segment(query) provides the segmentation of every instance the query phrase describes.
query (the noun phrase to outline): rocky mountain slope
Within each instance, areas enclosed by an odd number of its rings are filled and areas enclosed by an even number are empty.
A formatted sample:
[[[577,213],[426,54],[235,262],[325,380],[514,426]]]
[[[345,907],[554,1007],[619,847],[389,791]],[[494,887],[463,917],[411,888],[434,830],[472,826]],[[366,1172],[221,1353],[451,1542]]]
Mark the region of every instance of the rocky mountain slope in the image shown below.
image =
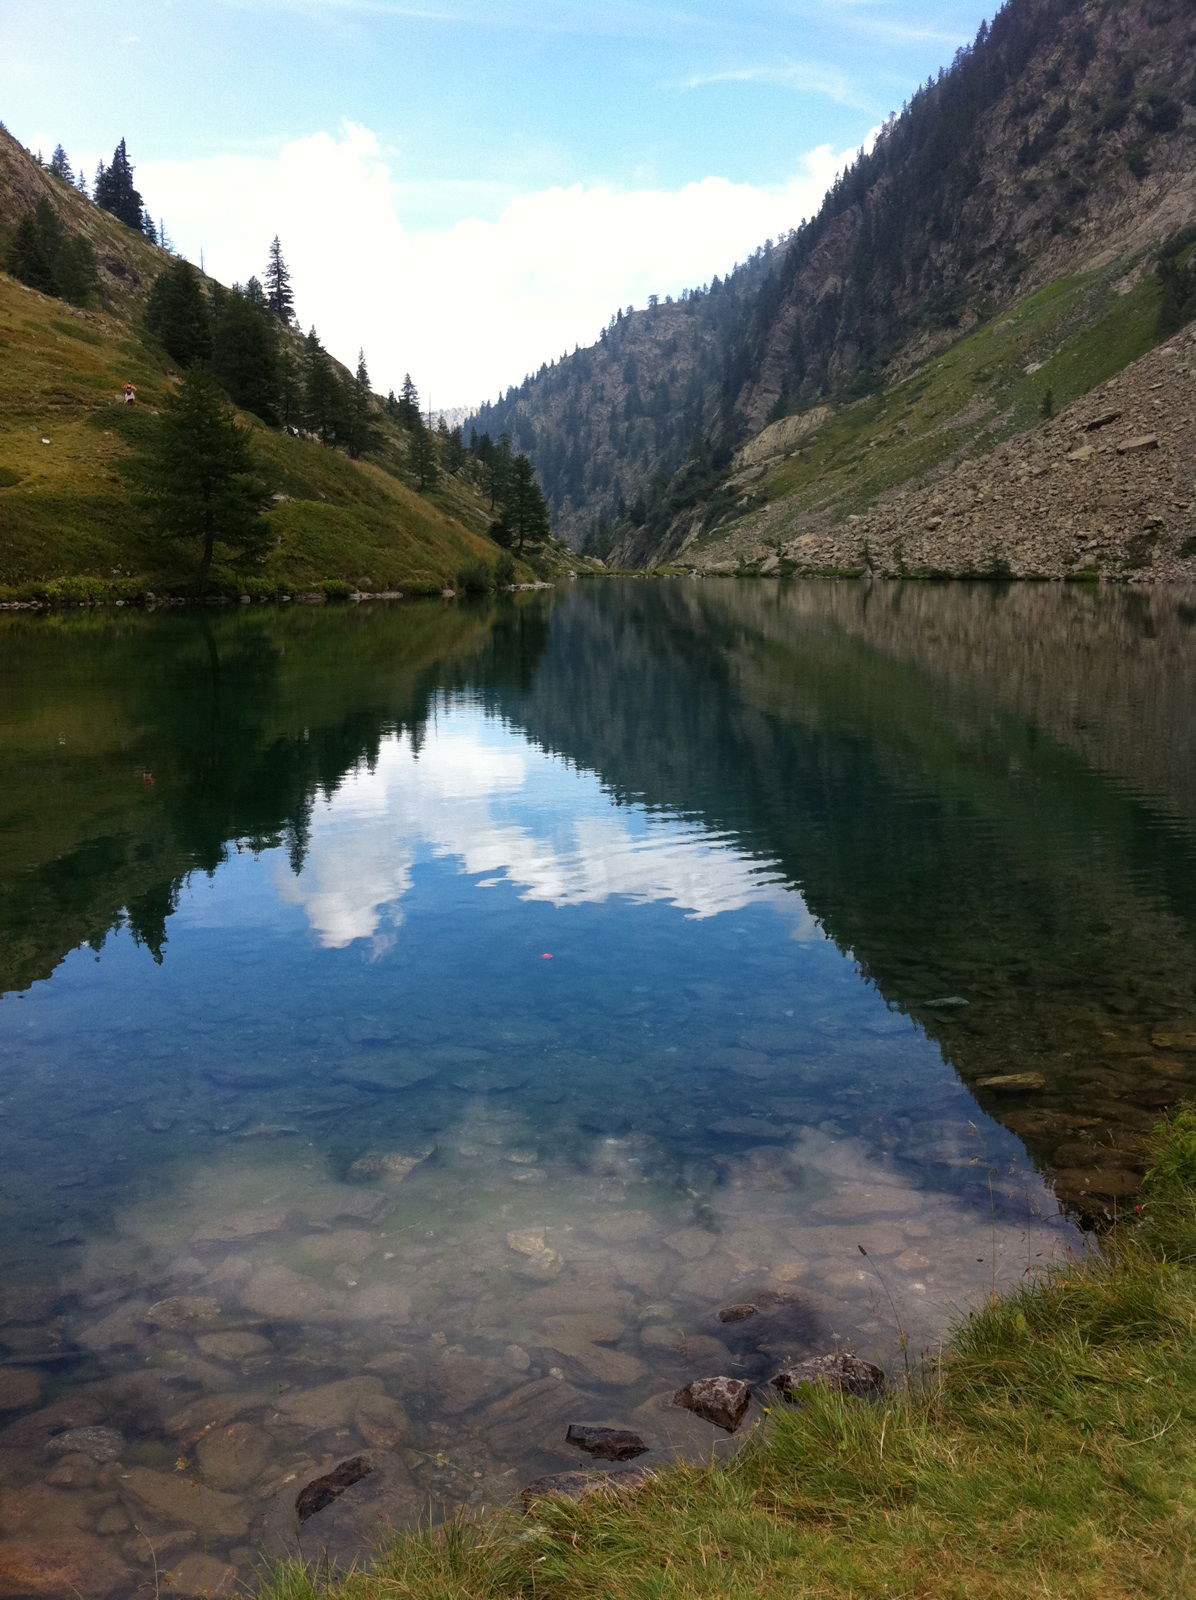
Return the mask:
[[[1065,337],[1077,337],[1107,314],[1127,272],[1149,273],[1157,248],[1196,216],[1196,17],[1186,0],[1010,0],[950,69],[925,86],[835,186],[817,216],[754,261],[752,277],[737,275],[676,307],[652,307],[621,318],[598,343],[524,383],[476,419],[492,432],[508,431],[538,464],[561,527],[574,543],[589,538],[619,561],[639,565],[669,559],[697,533],[726,518],[725,491],[733,450],[769,424],[828,403],[837,409],[888,390],[960,340],[1053,284],[1080,278],[1102,290],[1082,296]],[[928,463],[897,461],[883,488],[926,470]],[[1142,352],[1143,343],[1121,350],[1121,364]],[[984,404],[982,374],[970,398]]]
[[[754,560],[762,572],[870,570],[880,575],[1000,576],[1196,582],[1196,329],[1170,339],[1049,421],[947,471],[889,494],[872,509],[830,529],[805,531],[786,500],[742,520],[730,537],[693,554],[694,565],[724,571]]]

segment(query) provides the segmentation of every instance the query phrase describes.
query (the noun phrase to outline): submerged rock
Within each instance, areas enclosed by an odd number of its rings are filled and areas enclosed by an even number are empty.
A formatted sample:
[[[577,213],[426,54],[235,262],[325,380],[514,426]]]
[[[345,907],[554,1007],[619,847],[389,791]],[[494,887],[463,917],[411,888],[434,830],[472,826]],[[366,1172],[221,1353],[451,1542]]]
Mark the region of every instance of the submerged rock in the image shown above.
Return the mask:
[[[566,1431],[566,1440],[587,1453],[600,1459],[616,1461],[631,1460],[647,1451],[648,1446],[640,1435],[629,1430],[589,1424],[571,1424]]]
[[[308,1483],[296,1497],[296,1512],[300,1525],[342,1495],[347,1489],[374,1471],[374,1467],[368,1457],[360,1455],[341,1462],[330,1472]]]
[[[772,1384],[787,1400],[798,1397],[803,1387],[821,1387],[840,1393],[863,1396],[879,1392],[884,1387],[885,1377],[881,1369],[847,1352],[836,1352],[784,1364],[771,1379]]]
[[[418,1167],[431,1157],[436,1151],[436,1144],[428,1142],[405,1149],[367,1152],[355,1160],[348,1169],[346,1178],[350,1183],[389,1182],[403,1182]]]
[[[676,1392],[673,1403],[692,1411],[727,1432],[736,1432],[751,1403],[750,1385],[742,1379],[720,1376],[712,1378],[695,1380]]]
[[[47,1453],[68,1455],[83,1454],[98,1463],[108,1463],[118,1461],[125,1447],[125,1440],[117,1430],[106,1426],[94,1425],[67,1429],[48,1440],[45,1446]]]
[[[730,1323],[742,1321],[759,1314],[760,1308],[756,1303],[744,1302],[724,1307],[717,1313],[719,1322]]]
[[[221,1313],[220,1303],[214,1298],[209,1296],[176,1296],[161,1300],[149,1306],[143,1314],[142,1320],[151,1326],[173,1331],[202,1327],[219,1320]]]
[[[1023,1092],[1043,1090],[1047,1087],[1047,1081],[1041,1073],[1034,1071],[1027,1071],[1022,1073],[1000,1074],[977,1080],[977,1087],[998,1092]]]
[[[190,1551],[164,1572],[166,1590],[171,1596],[210,1597],[221,1597],[233,1594],[239,1586],[238,1574],[234,1567],[212,1556]]]
[[[71,1535],[46,1541],[22,1540],[0,1541],[0,1600],[59,1600],[63,1596],[72,1596],[79,1600],[104,1600],[116,1590],[124,1589],[131,1579],[129,1571],[105,1545],[96,1539],[82,1535]]]
[[[26,1409],[37,1404],[41,1396],[42,1388],[41,1376],[34,1370],[21,1367],[0,1368],[0,1413]]]
[[[338,1463],[334,1461],[296,1493],[294,1482],[281,1489],[263,1528],[263,1548],[266,1556],[296,1558],[342,1570],[369,1559],[392,1534],[417,1523],[423,1510],[423,1499],[400,1457],[384,1451],[371,1451]]]
[[[186,1474],[161,1472],[145,1467],[135,1467],[122,1474],[118,1488],[127,1507],[137,1516],[147,1514],[173,1526],[184,1526],[211,1537],[234,1539],[244,1537],[248,1533],[249,1522],[242,1505],[233,1496],[209,1487]]]

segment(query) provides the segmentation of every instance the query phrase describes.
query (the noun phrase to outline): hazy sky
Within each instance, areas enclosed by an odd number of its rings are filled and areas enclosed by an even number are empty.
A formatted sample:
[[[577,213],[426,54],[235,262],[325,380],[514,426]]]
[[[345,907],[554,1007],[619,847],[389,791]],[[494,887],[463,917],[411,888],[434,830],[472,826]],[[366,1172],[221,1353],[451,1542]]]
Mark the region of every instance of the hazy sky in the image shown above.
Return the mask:
[[[427,404],[450,406],[483,400],[574,345],[591,343],[614,309],[704,282],[813,211],[839,163],[974,31],[996,0],[412,0],[11,0],[0,0],[0,117],[21,141],[48,154],[58,140],[89,176],[124,135],[148,209],[163,218],[177,247],[226,282],[261,272],[270,238],[278,232],[293,272],[298,314],[342,360],[364,346],[375,387],[385,390],[411,371]]]

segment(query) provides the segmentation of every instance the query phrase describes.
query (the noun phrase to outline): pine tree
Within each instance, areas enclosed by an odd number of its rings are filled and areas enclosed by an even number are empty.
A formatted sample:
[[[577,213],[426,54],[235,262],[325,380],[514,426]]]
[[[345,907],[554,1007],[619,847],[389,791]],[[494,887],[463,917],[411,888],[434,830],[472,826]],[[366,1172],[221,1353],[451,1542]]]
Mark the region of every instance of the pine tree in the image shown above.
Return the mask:
[[[438,478],[437,454],[433,435],[424,425],[421,418],[411,430],[411,467],[416,477],[418,487],[421,492],[430,487],[434,486]]]
[[[278,421],[278,328],[265,304],[256,305],[247,293],[234,290],[221,296],[217,307],[213,307],[211,364],[214,375],[237,405],[252,412],[271,425]]]
[[[276,234],[270,245],[267,266],[265,272],[265,293],[270,308],[279,321],[286,325],[294,323],[294,305],[290,274],[283,257],[279,238]]]
[[[24,214],[16,228],[7,258],[8,270],[21,281],[42,292],[79,305],[86,304],[98,288],[98,273],[94,249],[84,237],[67,234],[49,201],[43,196],[32,210]]]
[[[265,487],[253,477],[248,431],[237,424],[216,381],[203,367],[189,368],[179,388],[166,402],[157,428],[136,469],[143,497],[162,535],[201,541],[200,581],[208,579],[218,542],[245,556],[262,551],[268,533],[261,514],[269,497]]]
[[[87,180],[81,169],[75,177],[75,188],[86,198],[90,198]]]
[[[406,373],[401,387],[399,401],[399,420],[402,426],[412,431],[422,424],[422,418],[418,392],[410,374]]]
[[[56,228],[56,222],[48,202],[43,197],[34,209],[25,213],[18,224],[7,257],[7,270],[21,282],[46,294],[55,294],[55,282],[52,256],[53,248],[53,232]]]
[[[345,442],[350,456],[356,458],[375,446],[377,439],[376,432],[371,422],[371,388],[363,350],[359,350],[359,358],[355,374],[348,391],[347,422]]]
[[[331,359],[320,342],[313,326],[304,342],[303,377],[303,404],[307,428],[319,434],[322,443],[330,444],[335,441],[343,411],[343,397]]]
[[[75,176],[64,148],[59,142],[56,146],[52,155],[49,169],[51,174],[72,185],[75,181]]]
[[[551,532],[547,506],[528,457],[522,454],[515,457],[511,465],[509,480],[503,502],[503,513],[499,526],[508,531],[517,555],[522,555],[525,543],[529,540],[536,542],[549,538]],[[500,543],[508,543],[507,538],[499,538]]]
[[[95,203],[115,216],[134,231],[141,231],[143,226],[143,208],[142,199],[133,182],[133,168],[128,158],[125,142],[123,137],[115,149],[112,163],[105,169],[102,162],[97,170],[94,196]]]
[[[151,289],[146,311],[146,327],[178,363],[185,368],[210,359],[212,352],[212,311],[197,270],[188,262],[180,258],[173,261],[159,274]]]

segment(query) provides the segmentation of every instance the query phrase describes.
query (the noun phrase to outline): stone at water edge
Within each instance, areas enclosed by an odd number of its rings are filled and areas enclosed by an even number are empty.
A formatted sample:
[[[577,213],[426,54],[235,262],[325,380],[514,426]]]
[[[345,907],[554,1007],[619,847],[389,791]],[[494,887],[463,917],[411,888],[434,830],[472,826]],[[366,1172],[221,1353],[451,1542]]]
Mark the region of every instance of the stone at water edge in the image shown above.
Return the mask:
[[[874,1365],[846,1352],[837,1352],[793,1362],[786,1362],[771,1379],[772,1385],[787,1399],[797,1398],[803,1386],[823,1387],[832,1391],[861,1397],[880,1392],[886,1383],[883,1371]]]
[[[720,1376],[712,1378],[695,1380],[676,1392],[673,1403],[692,1411],[706,1420],[728,1432],[735,1432],[749,1408],[751,1397],[750,1384],[740,1379]]]
[[[584,1424],[570,1424],[566,1432],[566,1440],[587,1453],[601,1459],[616,1461],[630,1460],[647,1452],[648,1446],[640,1435],[630,1430]]]
[[[563,1498],[581,1503],[598,1496],[616,1496],[633,1493],[655,1476],[651,1469],[644,1467],[625,1467],[603,1472],[574,1471],[543,1476],[532,1481],[521,1491],[520,1498],[526,1510],[531,1510],[536,1500],[544,1498]]]

